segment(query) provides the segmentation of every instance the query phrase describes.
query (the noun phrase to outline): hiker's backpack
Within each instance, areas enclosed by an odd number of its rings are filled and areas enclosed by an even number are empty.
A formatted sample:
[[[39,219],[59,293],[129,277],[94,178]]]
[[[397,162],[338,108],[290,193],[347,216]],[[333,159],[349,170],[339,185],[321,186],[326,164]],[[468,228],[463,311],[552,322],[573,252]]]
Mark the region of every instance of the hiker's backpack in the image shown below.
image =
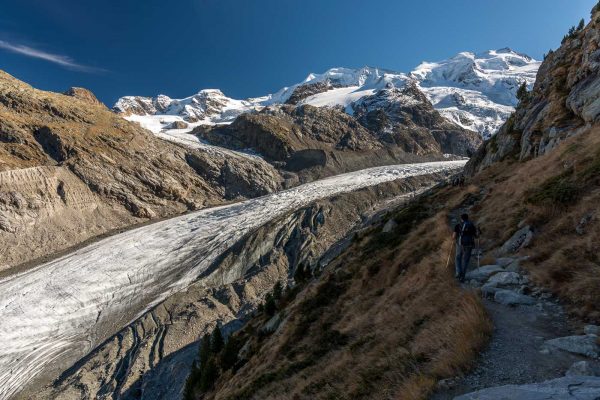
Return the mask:
[[[472,222],[466,221],[461,224],[460,237],[460,244],[463,246],[474,246],[477,233],[475,226]]]

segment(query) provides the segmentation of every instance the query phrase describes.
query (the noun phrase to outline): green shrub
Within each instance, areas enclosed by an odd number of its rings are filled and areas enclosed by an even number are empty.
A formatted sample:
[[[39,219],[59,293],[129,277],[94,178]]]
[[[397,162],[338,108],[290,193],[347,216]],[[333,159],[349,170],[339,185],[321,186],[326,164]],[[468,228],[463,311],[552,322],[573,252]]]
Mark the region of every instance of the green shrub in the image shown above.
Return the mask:
[[[572,180],[572,170],[546,180],[540,187],[530,192],[527,198],[527,201],[533,204],[539,205],[562,206],[568,206],[575,202],[579,196],[579,190],[577,186]]]

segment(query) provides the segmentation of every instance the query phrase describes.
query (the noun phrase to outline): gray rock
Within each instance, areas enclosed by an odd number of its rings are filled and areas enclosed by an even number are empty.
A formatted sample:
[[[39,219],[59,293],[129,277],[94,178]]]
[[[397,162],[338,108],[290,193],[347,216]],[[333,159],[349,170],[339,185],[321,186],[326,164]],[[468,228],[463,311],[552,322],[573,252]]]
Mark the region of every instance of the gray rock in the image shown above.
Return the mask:
[[[586,325],[584,328],[584,333],[588,335],[600,335],[600,326],[594,325]]]
[[[578,361],[573,364],[566,373],[566,376],[600,376],[600,368],[591,364],[590,362],[586,361]]]
[[[509,272],[512,272],[521,273],[522,270],[520,266],[520,261],[518,260],[514,260],[513,262],[507,265],[504,269]]]
[[[503,245],[499,251],[500,254],[509,254],[518,252],[521,249],[528,246],[531,241],[533,237],[533,232],[530,226],[525,226],[514,233],[512,237]]]
[[[490,277],[486,284],[487,285],[499,287],[500,286],[519,285],[525,282],[525,279],[519,274],[515,272],[500,272]]]
[[[498,265],[487,265],[471,271],[466,274],[466,279],[469,280],[485,281],[491,276],[504,270]]]
[[[383,233],[390,233],[396,230],[396,229],[398,225],[394,219],[391,219],[387,221],[382,230]]]
[[[501,289],[495,286],[487,285],[485,285],[481,287],[481,291],[483,296],[493,298],[496,292]]]
[[[281,318],[280,313],[277,313],[262,326],[261,331],[264,333],[271,333],[275,332],[281,323]]]
[[[600,378],[587,376],[569,376],[540,383],[521,385],[510,385],[494,387],[463,395],[454,398],[454,400],[597,400],[600,396]]]
[[[593,213],[588,213],[581,219],[575,230],[578,235],[584,235],[586,226],[592,221],[594,216]]]
[[[508,257],[504,257],[502,258],[497,258],[496,260],[496,264],[503,268],[505,268],[517,260],[516,258]]]
[[[570,336],[552,339],[545,342],[545,345],[554,348],[576,354],[580,354],[592,358],[598,358],[600,353],[600,347],[597,342],[599,337],[595,335],[577,335],[575,336]]]
[[[535,299],[529,296],[520,294],[514,291],[510,290],[502,289],[498,289],[494,295],[494,301],[504,305],[512,306],[521,305],[530,305],[535,304]]]

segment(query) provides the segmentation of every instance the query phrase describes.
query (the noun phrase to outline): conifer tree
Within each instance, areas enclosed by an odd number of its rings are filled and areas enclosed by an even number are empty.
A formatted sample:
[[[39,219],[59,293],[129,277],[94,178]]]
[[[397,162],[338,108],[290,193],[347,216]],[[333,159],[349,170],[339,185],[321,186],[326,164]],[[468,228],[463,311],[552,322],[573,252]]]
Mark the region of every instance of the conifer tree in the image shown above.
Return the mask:
[[[277,310],[277,306],[272,294],[270,292],[266,297],[264,310],[268,317],[269,316],[273,316]]]
[[[186,380],[184,389],[183,398],[185,400],[194,400],[194,394],[195,388],[199,386],[201,378],[201,370],[198,365],[196,361],[193,362],[191,371]]]
[[[517,99],[521,102],[523,102],[527,100],[529,93],[527,87],[527,83],[524,81],[519,88],[516,95]]]
[[[278,281],[275,285],[273,291],[273,296],[274,300],[278,301],[281,299],[283,292],[283,287],[281,283],[281,282]]]
[[[569,29],[568,36],[569,37],[573,37],[575,35],[576,31],[576,27],[574,26],[573,26]]]
[[[201,342],[199,357],[200,361],[200,367],[202,368],[207,363],[209,358],[210,358],[211,352],[211,338],[209,334],[205,334]]]
[[[578,31],[580,31],[584,29],[585,27],[585,20],[582,18],[577,28]]]
[[[201,392],[205,392],[213,388],[215,382],[218,376],[218,369],[214,357],[211,356],[204,367],[202,369],[199,388]]]
[[[211,346],[211,353],[216,355],[217,354],[223,349],[224,344],[224,340],[219,327],[217,326],[214,330],[212,335]]]
[[[220,364],[223,371],[229,370],[237,363],[238,359],[238,354],[239,350],[238,341],[237,337],[231,334],[225,345],[223,351],[221,355]]]

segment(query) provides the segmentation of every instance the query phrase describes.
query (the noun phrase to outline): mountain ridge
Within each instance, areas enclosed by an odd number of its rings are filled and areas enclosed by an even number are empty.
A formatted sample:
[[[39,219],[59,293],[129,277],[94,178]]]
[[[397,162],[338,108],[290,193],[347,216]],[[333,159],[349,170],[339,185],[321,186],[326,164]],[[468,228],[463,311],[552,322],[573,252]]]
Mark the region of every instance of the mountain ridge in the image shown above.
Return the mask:
[[[402,88],[409,82],[415,82],[443,116],[467,129],[478,131],[485,138],[491,136],[510,115],[517,103],[516,92],[523,81],[532,86],[539,63],[531,57],[507,48],[476,53],[463,52],[449,59],[438,62],[424,62],[408,73],[375,67],[350,68],[340,67],[332,68],[321,74],[309,73],[303,81],[283,88],[273,94],[240,100],[230,98],[218,89],[204,89],[193,95],[182,99],[172,99],[164,94],[154,97],[126,96],[119,99],[113,106],[113,110],[155,132],[168,129],[174,121],[185,121],[188,132],[196,125],[229,123],[244,112],[255,112],[267,106],[278,104],[307,104],[319,106],[341,106],[347,113],[352,114],[352,105],[364,97],[375,94],[377,90],[393,87]],[[309,94],[300,95],[299,91],[308,90]]]

